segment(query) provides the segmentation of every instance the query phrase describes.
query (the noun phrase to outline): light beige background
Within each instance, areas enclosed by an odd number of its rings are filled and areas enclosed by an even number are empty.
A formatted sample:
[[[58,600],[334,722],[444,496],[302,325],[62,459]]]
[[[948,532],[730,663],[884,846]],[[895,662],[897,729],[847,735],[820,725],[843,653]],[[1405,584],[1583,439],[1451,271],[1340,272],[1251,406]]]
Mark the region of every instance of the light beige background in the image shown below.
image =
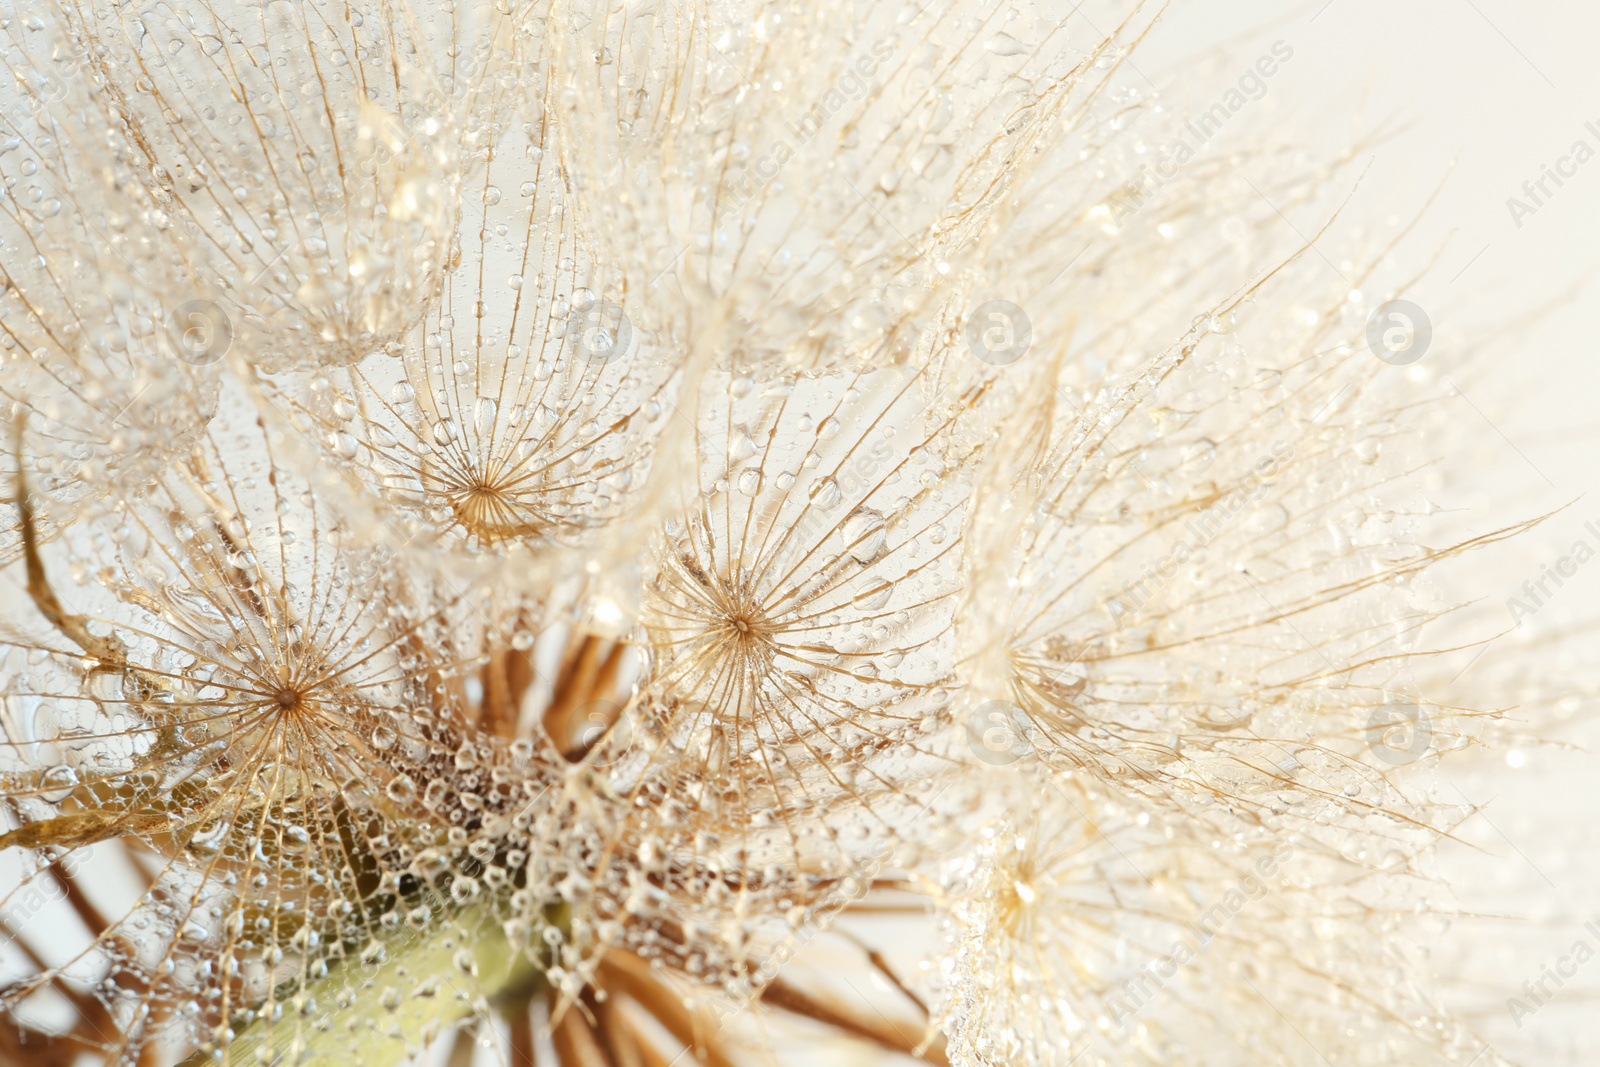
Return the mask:
[[[1375,148],[1351,213],[1411,215],[1441,183],[1443,190],[1402,255],[1419,261],[1439,249],[1437,266],[1410,294],[1434,319],[1436,341],[1407,386],[1447,409],[1450,425],[1466,430],[1466,445],[1451,441],[1436,500],[1477,531],[1572,504],[1514,547],[1487,554],[1441,575],[1440,590],[1450,601],[1480,600],[1461,620],[1461,632],[1482,636],[1512,626],[1506,600],[1582,538],[1600,546],[1583,525],[1600,521],[1600,270],[1600,4],[1511,0],[1334,0],[1293,7],[1261,0],[1178,0],[1136,63],[1154,82],[1198,103],[1207,99],[1188,87],[1212,70],[1219,85],[1233,79],[1263,41],[1288,40],[1296,54],[1270,82],[1267,97],[1235,117],[1207,151],[1240,151],[1267,132],[1296,131],[1315,147],[1334,152],[1386,122],[1400,131]],[[1436,776],[1440,799],[1481,805],[1442,858],[1464,911],[1482,916],[1459,919],[1440,935],[1439,958],[1455,1007],[1473,1016],[1484,1038],[1519,1063],[1600,1064],[1600,955],[1581,966],[1532,1014],[1513,1022],[1506,998],[1537,1006],[1523,989],[1583,939],[1600,954],[1600,939],[1583,928],[1600,914],[1600,730],[1596,726],[1600,631],[1582,628],[1600,614],[1600,559],[1563,584],[1544,608],[1473,661],[1471,650],[1450,662],[1442,677],[1462,702],[1522,707],[1512,715],[1552,744],[1525,742],[1450,766]],[[1598,153],[1518,227],[1505,202],[1583,138]]]

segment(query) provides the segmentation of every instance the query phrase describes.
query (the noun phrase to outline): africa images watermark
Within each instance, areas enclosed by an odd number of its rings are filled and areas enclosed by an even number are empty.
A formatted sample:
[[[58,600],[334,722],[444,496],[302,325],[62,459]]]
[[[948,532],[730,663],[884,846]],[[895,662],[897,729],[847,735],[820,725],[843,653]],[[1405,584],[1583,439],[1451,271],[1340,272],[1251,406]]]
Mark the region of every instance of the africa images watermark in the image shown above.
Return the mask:
[[[1222,931],[1247,907],[1268,894],[1268,882],[1295,853],[1295,847],[1289,840],[1277,844],[1273,852],[1259,857],[1252,870],[1244,874],[1190,926],[1186,935],[1175,940],[1167,953],[1154,959],[1135,975],[1123,981],[1120,992],[1107,999],[1111,1023],[1124,1025],[1153,1001],[1182,968],[1202,955]]]
[[[1567,181],[1576,177],[1580,168],[1597,155],[1596,145],[1600,145],[1600,122],[1591,120],[1584,125],[1584,130],[1594,141],[1580,137],[1573,142],[1567,153],[1557,158],[1553,164],[1543,163],[1538,175],[1525,181],[1521,188],[1522,197],[1512,196],[1507,198],[1506,205],[1512,221],[1518,229],[1522,228],[1526,219],[1536,214],[1557,194]]]
[[[1588,938],[1579,938],[1566,953],[1557,958],[1554,964],[1542,964],[1539,978],[1525,981],[1521,987],[1526,1000],[1513,996],[1506,999],[1506,1010],[1519,1030],[1525,1020],[1551,1001],[1580,968],[1597,954],[1595,946]],[[1600,944],[1600,921],[1591,919],[1583,928]],[[1553,982],[1555,990],[1548,988]]]
[[[1292,46],[1280,38],[1222,94],[1220,100],[1197,114],[1185,124],[1183,133],[1152,162],[1144,164],[1136,177],[1124,183],[1096,212],[1108,216],[1111,228],[1120,228],[1122,222],[1143,208],[1160,189],[1176,179],[1181,171],[1222,128],[1250,102],[1262,99],[1268,91],[1268,82],[1295,54]]]
[[[1432,345],[1433,326],[1427,313],[1414,302],[1403,299],[1390,299],[1376,306],[1368,316],[1365,329],[1365,337],[1369,349],[1377,358],[1393,366],[1409,366],[1422,358]]]
[[[25,881],[22,887],[8,897],[6,905],[0,912],[0,919],[10,931],[20,930],[37,917],[50,905],[65,900],[68,894],[67,888],[78,875],[83,865],[93,854],[93,845],[77,849],[60,857],[43,869],[53,869],[56,876],[47,880],[41,878]]]
[[[1588,537],[1576,540],[1569,550],[1551,563],[1542,564],[1540,577],[1525,580],[1521,589],[1524,599],[1514,595],[1507,598],[1506,605],[1514,623],[1520,626],[1523,619],[1535,614],[1550,601],[1564,584],[1564,580],[1575,576],[1579,568],[1596,556],[1600,543],[1600,525],[1591,520],[1583,527]],[[1555,589],[1548,588],[1553,581]]]

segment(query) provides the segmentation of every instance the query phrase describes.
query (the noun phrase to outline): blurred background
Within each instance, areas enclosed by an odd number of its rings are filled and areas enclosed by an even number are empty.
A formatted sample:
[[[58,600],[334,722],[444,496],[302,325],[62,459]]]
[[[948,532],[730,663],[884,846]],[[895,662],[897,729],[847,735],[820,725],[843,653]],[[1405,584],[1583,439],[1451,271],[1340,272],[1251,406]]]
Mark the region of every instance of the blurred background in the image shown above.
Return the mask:
[[[1600,1064],[1600,834],[1600,734],[1595,715],[1600,676],[1600,562],[1590,567],[1578,543],[1600,551],[1600,376],[1595,340],[1600,324],[1600,144],[1600,4],[1522,4],[1511,0],[1323,0],[1293,8],[1270,0],[1177,0],[1132,63],[1175,109],[1204,110],[1274,41],[1293,47],[1259,99],[1248,103],[1201,151],[1243,154],[1265,137],[1296,136],[1328,156],[1367,140],[1365,169],[1345,218],[1422,220],[1398,249],[1395,278],[1420,275],[1404,294],[1425,311],[1435,330],[1431,347],[1413,367],[1392,368],[1415,403],[1438,405],[1451,432],[1439,438],[1439,466],[1428,476],[1430,499],[1473,534],[1555,511],[1533,533],[1441,571],[1434,592],[1462,609],[1445,631],[1475,644],[1439,662],[1419,685],[1429,699],[1509,709],[1502,748],[1444,763],[1432,781],[1440,800],[1474,808],[1441,856],[1441,874],[1454,884],[1462,916],[1441,927],[1436,953],[1454,1005],[1505,1055],[1527,1064]],[[1323,221],[1289,213],[1283,222],[1310,236]],[[1511,597],[1535,611],[1514,619]]]

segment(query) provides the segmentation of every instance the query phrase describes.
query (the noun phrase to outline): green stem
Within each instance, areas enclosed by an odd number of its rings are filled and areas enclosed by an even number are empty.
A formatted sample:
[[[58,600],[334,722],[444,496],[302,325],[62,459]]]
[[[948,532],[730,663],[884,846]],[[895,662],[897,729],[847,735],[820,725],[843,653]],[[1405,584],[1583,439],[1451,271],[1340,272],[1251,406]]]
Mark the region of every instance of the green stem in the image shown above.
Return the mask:
[[[461,910],[420,932],[403,927],[304,987],[288,984],[236,1028],[231,1041],[190,1055],[180,1067],[199,1067],[219,1063],[256,1067],[299,1067],[303,1065],[394,1067],[456,1023],[504,1001],[524,1002],[543,990],[543,969],[525,952],[510,943],[490,907],[476,905]]]

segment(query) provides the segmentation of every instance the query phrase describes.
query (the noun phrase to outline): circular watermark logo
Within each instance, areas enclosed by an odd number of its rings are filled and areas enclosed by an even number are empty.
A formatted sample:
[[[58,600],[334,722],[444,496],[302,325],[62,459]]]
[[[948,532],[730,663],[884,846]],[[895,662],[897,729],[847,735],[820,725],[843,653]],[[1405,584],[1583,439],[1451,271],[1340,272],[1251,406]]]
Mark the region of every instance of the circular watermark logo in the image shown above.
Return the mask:
[[[1393,766],[1411,763],[1423,757],[1432,745],[1432,729],[1428,718],[1417,705],[1406,703],[1390,703],[1374,708],[1366,729],[1368,747],[1379,760]]]
[[[1029,739],[1031,725],[1024,711],[1013,703],[1003,700],[991,700],[974,707],[969,713],[967,721],[967,741],[974,755],[983,762],[998,766],[1010,765],[1029,754],[1033,747]]]
[[[1007,366],[1022,358],[1030,347],[1032,338],[1031,320],[1017,304],[1004,300],[989,300],[978,306],[968,317],[965,329],[965,339],[972,354],[981,361],[998,366]]]
[[[91,442],[81,441],[76,443],[69,449],[69,456],[62,470],[63,474],[70,479],[76,480],[84,478],[90,465],[97,458],[97,451]]]
[[[1366,338],[1369,348],[1378,358],[1391,365],[1404,366],[1417,362],[1425,355],[1431,344],[1433,333],[1432,322],[1420,306],[1408,300],[1390,300],[1374,308],[1368,318],[1366,326]]]
[[[39,71],[31,78],[25,79],[29,91],[26,97],[26,104],[33,113],[39,113],[64,100],[67,96],[69,85],[67,77],[63,74],[51,71]]]
[[[623,704],[612,699],[598,698],[586,702],[575,709],[573,724],[574,742],[590,766],[607,767],[623,759],[631,750],[633,742],[631,720]]]
[[[250,718],[244,713],[224,707],[195,716],[177,725],[177,737],[187,753],[203,753],[202,759],[208,764],[225,759],[235,750],[236,742],[248,743],[254,733],[248,721],[241,726],[240,718]]]
[[[167,320],[168,336],[179,358],[193,366],[205,366],[215,363],[227,353],[233,343],[233,330],[231,321],[224,311],[211,300],[198,299],[184,302],[173,310]]]
[[[627,351],[632,337],[631,323],[621,306],[611,301],[593,298],[584,302],[574,301],[567,327],[567,336],[572,337],[575,350],[590,362],[608,362]]]

